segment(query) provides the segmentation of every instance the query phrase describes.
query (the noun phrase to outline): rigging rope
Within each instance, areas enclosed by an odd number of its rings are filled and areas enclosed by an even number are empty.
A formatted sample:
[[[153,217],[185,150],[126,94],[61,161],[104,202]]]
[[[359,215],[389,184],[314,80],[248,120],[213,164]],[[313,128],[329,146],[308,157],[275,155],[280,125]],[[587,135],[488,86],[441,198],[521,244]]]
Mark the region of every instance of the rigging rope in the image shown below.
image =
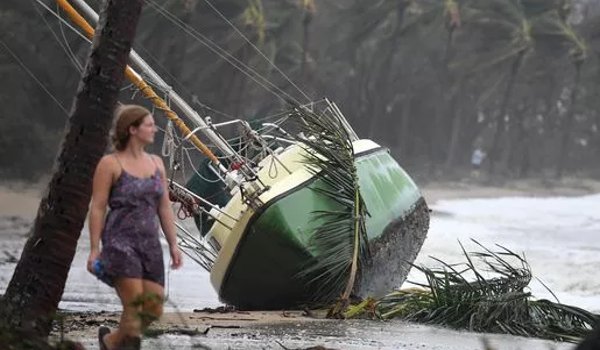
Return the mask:
[[[73,59],[69,53],[69,50],[64,46],[62,42],[58,36],[51,27],[50,25],[39,9],[35,4],[33,6],[39,16],[43,21],[48,29],[52,34],[54,38],[61,48],[65,53],[76,70],[80,73],[83,71],[80,68],[79,62]],[[63,23],[60,20],[59,21],[59,23]]]
[[[194,28],[182,21],[163,7],[151,0],[146,0],[149,4],[172,23],[217,55],[226,61],[266,90],[287,103],[291,101],[297,104],[301,104],[298,100],[263,76],[251,67],[246,64],[235,57],[208,38],[194,29]],[[262,79],[262,82],[258,80],[258,78]],[[253,73],[254,75],[250,74],[249,72]],[[269,85],[270,87],[266,86],[265,84]],[[284,95],[287,99],[283,97]]]
[[[68,51],[69,56],[71,60],[76,66],[79,72],[83,73],[84,68],[82,64],[81,64],[72,50],[69,44],[65,34],[64,28],[62,24],[62,21],[59,20],[58,22],[62,36],[64,40],[64,43]],[[60,16],[59,8],[57,3],[57,14]]]
[[[236,118],[222,111],[220,111],[203,103],[198,100],[197,96],[172,74],[168,70],[159,60],[159,59],[143,46],[141,45],[136,45],[136,48],[143,52],[145,56],[149,57],[166,75],[170,77],[172,81],[192,99],[192,104],[197,104],[203,108],[211,111],[224,117],[228,119],[236,119]]]
[[[169,168],[172,169],[174,165],[175,161],[174,157],[175,155],[175,150],[177,146],[175,140],[175,134],[173,124],[170,119],[167,123],[164,133],[163,143],[161,149],[161,156],[169,158]]]
[[[45,8],[47,11],[53,15],[75,33],[87,42],[91,44],[92,41],[78,30],[75,28],[52,9],[50,8],[40,0],[35,0],[38,4]]]
[[[39,86],[46,94],[52,98],[52,99],[63,112],[68,116],[69,114],[67,110],[63,105],[46,87],[25,64],[0,38],[0,43],[5,49],[15,60],[20,65],[23,70],[28,73],[30,77],[34,79]]]
[[[208,4],[210,8],[218,14],[229,26],[233,28],[235,32],[241,36],[247,43],[251,45],[256,52],[262,57],[278,72],[295,88],[309,101],[309,102],[313,100],[301,89],[273,62],[253,43],[225,16],[208,0],[203,0]]]

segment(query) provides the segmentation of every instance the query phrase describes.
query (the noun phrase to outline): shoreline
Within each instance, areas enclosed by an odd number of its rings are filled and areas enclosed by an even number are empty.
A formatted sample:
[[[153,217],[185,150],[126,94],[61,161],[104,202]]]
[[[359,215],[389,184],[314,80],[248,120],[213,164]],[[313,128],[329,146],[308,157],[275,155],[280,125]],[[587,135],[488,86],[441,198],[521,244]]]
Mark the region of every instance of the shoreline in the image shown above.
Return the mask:
[[[433,181],[418,185],[428,205],[432,205],[441,200],[480,198],[525,197],[569,197],[582,196],[600,193],[600,180],[585,178],[565,178],[559,181],[538,178],[505,181],[502,186],[496,185],[490,185],[467,178],[460,181]],[[34,219],[43,193],[48,183],[44,181],[33,183],[4,181],[0,185],[0,217],[19,217],[25,219]]]
[[[536,197],[540,198],[549,197],[573,197],[589,195],[600,193],[600,180],[584,178],[565,178],[560,181],[534,178],[532,179],[523,179],[506,181],[502,186],[493,184],[491,185],[467,179],[460,181],[435,181],[429,182],[420,187],[424,196],[429,204],[434,204],[438,201],[442,200],[463,199],[488,198],[517,197]]]

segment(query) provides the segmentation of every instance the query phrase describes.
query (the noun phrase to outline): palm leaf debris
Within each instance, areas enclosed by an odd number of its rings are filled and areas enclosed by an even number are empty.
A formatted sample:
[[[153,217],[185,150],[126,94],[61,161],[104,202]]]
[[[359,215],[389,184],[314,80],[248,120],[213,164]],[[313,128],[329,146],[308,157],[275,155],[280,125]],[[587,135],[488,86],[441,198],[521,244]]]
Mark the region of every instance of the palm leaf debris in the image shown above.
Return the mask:
[[[577,307],[542,299],[538,300],[533,297],[528,287],[532,279],[531,269],[525,258],[500,245],[498,251],[493,251],[474,241],[483,251],[468,253],[460,244],[467,262],[460,264],[450,264],[434,258],[443,266],[436,268],[413,266],[424,274],[427,280],[426,284],[411,283],[421,287],[396,291],[382,298],[363,311],[371,311],[372,315],[384,319],[397,318],[422,323],[447,326],[451,328],[490,333],[503,333],[520,336],[544,338],[557,341],[576,342],[588,335],[599,320],[599,315],[590,312]],[[484,268],[476,268],[474,261],[479,261]],[[351,315],[360,315],[360,311],[352,310]]]
[[[349,132],[337,117],[324,113],[315,113],[298,106],[291,115],[297,120],[303,136],[297,139],[303,144],[306,155],[304,160],[314,174],[325,185],[312,188],[319,194],[339,204],[339,209],[334,211],[314,211],[315,220],[323,222],[311,235],[310,248],[315,254],[315,260],[305,266],[300,275],[310,278],[315,301],[348,300],[353,289],[362,265],[369,261],[370,255],[367,239],[365,220],[368,213],[360,192],[356,167],[354,163],[354,152]]]

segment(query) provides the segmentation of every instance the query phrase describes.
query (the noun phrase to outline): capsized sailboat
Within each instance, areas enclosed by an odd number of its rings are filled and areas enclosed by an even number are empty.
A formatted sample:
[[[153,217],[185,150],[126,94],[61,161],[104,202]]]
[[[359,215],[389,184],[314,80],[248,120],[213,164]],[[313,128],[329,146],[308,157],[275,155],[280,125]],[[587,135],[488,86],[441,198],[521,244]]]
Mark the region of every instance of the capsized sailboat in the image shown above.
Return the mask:
[[[212,242],[216,256],[211,265],[211,281],[222,301],[243,308],[255,309],[288,307],[313,300],[319,287],[310,282],[313,277],[302,273],[323,258],[324,253],[312,240],[319,229],[325,226],[333,226],[332,235],[345,224],[352,227],[352,223],[324,213],[344,213],[344,204],[321,191],[326,190],[337,194],[338,189],[320,172],[315,172],[306,161],[309,149],[300,142],[280,147],[257,163],[257,176],[269,189],[258,197],[262,205],[255,208],[244,202],[244,191],[235,191],[223,207],[214,212],[214,222],[204,237]],[[388,150],[370,140],[356,138],[351,142],[360,193],[369,214],[365,216],[365,232],[370,253],[369,262],[364,264],[354,287],[355,294],[363,296],[382,295],[399,286],[404,280],[425,238],[429,221],[429,211],[416,184],[391,156]],[[208,188],[189,187],[199,196],[215,193]],[[199,174],[195,174],[188,184],[198,183]],[[319,118],[336,117],[323,112]],[[335,105],[329,103],[327,110],[334,110]]]
[[[170,181],[171,198],[187,218],[178,223],[180,245],[190,257],[209,272],[211,282],[223,302],[244,309],[288,308],[311,302],[326,302],[351,293],[358,296],[379,296],[401,286],[425,239],[429,223],[429,211],[421,193],[415,183],[393,158],[388,150],[371,140],[359,138],[334,102],[326,99],[305,104],[291,104],[289,110],[254,128],[245,119],[213,123],[210,117],[203,118],[185,101],[136,53],[131,52],[131,62],[142,74],[128,66],[126,76],[169,120],[165,136],[172,177]],[[94,35],[88,21],[97,22],[99,16],[82,0],[71,0],[84,17],[66,0],[56,0],[61,8],[89,39]],[[194,165],[194,175],[177,182],[175,174],[182,164],[177,160],[191,148],[203,154],[205,162]],[[237,128],[238,136],[228,140],[221,131],[233,127]],[[166,95],[171,105],[157,94],[154,88]]]

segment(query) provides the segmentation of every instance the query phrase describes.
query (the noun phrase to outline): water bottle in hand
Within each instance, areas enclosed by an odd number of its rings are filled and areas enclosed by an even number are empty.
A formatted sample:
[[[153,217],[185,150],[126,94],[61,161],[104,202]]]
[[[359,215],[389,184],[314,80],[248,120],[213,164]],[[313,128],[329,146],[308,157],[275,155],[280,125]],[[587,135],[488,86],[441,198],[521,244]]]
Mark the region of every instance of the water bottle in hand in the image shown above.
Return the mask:
[[[107,284],[110,286],[114,286],[113,285],[111,278],[107,275],[104,265],[101,260],[98,258],[96,259],[95,259],[92,265],[94,274],[98,279]]]

